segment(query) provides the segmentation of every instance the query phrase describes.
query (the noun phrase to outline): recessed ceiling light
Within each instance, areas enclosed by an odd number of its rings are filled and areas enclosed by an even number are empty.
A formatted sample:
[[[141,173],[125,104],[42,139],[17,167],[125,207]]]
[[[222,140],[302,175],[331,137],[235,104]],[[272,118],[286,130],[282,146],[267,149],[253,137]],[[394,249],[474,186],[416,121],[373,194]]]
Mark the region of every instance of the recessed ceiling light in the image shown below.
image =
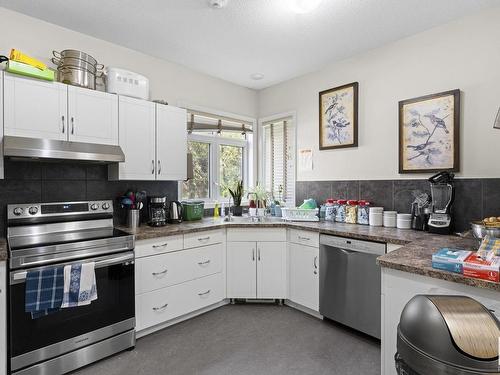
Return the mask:
[[[260,73],[255,73],[251,75],[250,78],[254,80],[262,80],[264,78],[264,74]]]
[[[228,0],[208,0],[208,3],[211,8],[216,9],[221,9],[227,6],[228,2]]]
[[[298,14],[302,14],[311,12],[315,10],[320,4],[322,0],[291,0],[291,3],[292,11]]]

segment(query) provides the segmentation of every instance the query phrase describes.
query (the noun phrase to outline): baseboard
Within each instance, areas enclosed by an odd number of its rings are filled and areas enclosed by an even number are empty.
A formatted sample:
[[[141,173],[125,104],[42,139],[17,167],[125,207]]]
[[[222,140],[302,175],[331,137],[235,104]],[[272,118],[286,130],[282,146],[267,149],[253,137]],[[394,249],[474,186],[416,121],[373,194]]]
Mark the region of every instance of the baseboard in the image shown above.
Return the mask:
[[[214,310],[223,306],[229,304],[229,300],[225,298],[225,300],[192,312],[152,327],[147,328],[141,331],[136,332],[136,338],[140,338],[148,335],[176,324],[187,320],[203,314],[210,311]]]
[[[312,316],[322,320],[323,316],[316,311],[309,308],[296,303],[290,300],[286,299],[285,301],[285,305],[295,309]]]

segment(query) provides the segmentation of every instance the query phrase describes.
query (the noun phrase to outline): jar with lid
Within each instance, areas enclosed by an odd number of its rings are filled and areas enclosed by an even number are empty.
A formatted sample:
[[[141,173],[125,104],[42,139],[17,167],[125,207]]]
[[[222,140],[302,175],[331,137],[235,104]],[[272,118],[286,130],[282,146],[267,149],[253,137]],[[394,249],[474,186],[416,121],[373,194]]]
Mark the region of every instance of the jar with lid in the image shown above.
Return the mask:
[[[358,221],[357,219],[358,224],[368,225],[369,223],[369,210],[370,202],[365,200],[360,200],[358,203]]]
[[[328,221],[335,221],[336,214],[336,210],[337,206],[336,205],[336,201],[333,199],[328,199],[325,206],[326,209],[325,214],[325,220]]]
[[[358,205],[358,201],[356,200],[348,200],[347,202],[346,209],[345,223],[355,224],[357,223]]]
[[[338,200],[337,203],[336,208],[336,212],[335,221],[337,222],[344,223],[346,220],[346,210],[347,200]]]

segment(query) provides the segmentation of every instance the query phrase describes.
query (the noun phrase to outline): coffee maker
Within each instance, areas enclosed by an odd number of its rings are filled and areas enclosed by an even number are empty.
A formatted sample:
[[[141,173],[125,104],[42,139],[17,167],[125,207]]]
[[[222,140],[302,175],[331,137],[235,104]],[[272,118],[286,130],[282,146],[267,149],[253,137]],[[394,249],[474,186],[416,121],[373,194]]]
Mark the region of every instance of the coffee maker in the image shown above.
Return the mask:
[[[431,190],[431,198],[432,200],[431,211],[428,222],[428,229],[430,233],[443,234],[450,234],[452,229],[452,218],[450,212],[455,196],[454,188],[453,184],[454,174],[449,172],[443,171],[433,176],[429,179]]]
[[[167,197],[163,196],[153,196],[155,197],[150,197],[149,202],[149,218],[148,225],[156,227],[163,226],[167,224]]]

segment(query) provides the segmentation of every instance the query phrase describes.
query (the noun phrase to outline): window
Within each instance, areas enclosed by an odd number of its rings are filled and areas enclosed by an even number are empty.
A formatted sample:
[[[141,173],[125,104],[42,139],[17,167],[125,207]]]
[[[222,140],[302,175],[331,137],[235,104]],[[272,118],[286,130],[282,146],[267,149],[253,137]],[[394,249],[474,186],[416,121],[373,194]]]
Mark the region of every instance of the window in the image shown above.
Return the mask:
[[[286,206],[295,206],[295,136],[292,117],[271,122],[265,122],[262,126],[262,146],[261,157],[262,173],[261,178],[267,192],[271,192],[275,200],[285,203]]]
[[[247,187],[249,183],[251,163],[251,154],[252,136],[251,125],[226,118],[222,120],[205,113],[198,115],[188,111],[188,127],[189,131],[188,140],[188,152],[192,153],[193,165],[193,175],[191,179],[180,184],[180,199],[185,200],[205,200],[206,202],[229,199],[230,195],[226,188],[233,188],[241,180],[245,181],[243,186]]]

